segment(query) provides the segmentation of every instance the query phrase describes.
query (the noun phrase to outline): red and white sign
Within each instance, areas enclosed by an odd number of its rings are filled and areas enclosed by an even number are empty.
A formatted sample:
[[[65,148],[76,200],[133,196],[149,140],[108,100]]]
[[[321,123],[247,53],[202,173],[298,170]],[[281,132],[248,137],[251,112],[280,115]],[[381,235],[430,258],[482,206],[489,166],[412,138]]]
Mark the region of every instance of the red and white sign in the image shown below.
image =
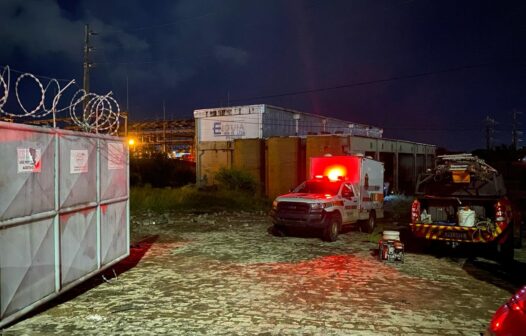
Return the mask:
[[[17,169],[18,173],[24,173],[26,172],[37,173],[41,172],[41,149],[37,148],[17,148]]]
[[[72,174],[83,173],[87,173],[88,171],[88,150],[71,150],[70,153],[70,173]]]
[[[112,142],[108,143],[108,170],[117,170],[124,169],[125,165],[125,158],[124,145],[121,143],[110,143]]]

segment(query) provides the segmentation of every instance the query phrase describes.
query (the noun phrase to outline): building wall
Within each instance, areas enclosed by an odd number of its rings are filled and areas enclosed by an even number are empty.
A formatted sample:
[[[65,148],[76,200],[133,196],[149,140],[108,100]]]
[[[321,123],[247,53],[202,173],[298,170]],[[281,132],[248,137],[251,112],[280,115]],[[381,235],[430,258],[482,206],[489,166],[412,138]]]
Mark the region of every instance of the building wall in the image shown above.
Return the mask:
[[[215,174],[222,168],[232,168],[233,159],[233,143],[229,141],[215,141],[211,142],[202,142],[198,144],[196,156],[197,161],[196,166],[196,180],[198,185],[210,185],[215,183]]]
[[[222,167],[247,169],[262,186],[262,191],[271,198],[280,193],[284,193],[308,177],[310,169],[310,157],[330,155],[364,154],[384,162],[385,172],[385,181],[389,183],[389,190],[396,192],[412,193],[416,182],[417,175],[434,166],[435,150],[434,146],[387,139],[375,139],[334,135],[324,136],[289,137],[273,137],[266,139],[248,139],[218,142],[203,142],[198,145],[197,157],[197,180],[199,184],[214,184],[214,174]]]
[[[273,137],[266,140],[266,185],[265,194],[272,199],[278,195],[282,194],[295,187],[305,179],[305,174],[302,173],[303,169],[304,155],[301,138],[297,137]]]
[[[310,169],[310,158],[312,157],[323,156],[329,154],[334,156],[343,155],[347,154],[347,151],[350,137],[331,135],[326,136],[307,136],[306,141],[306,172],[308,176]]]
[[[264,139],[236,139],[233,143],[233,168],[243,170],[252,175],[255,180],[261,185],[264,191],[265,179],[265,157],[264,153],[265,143]]]

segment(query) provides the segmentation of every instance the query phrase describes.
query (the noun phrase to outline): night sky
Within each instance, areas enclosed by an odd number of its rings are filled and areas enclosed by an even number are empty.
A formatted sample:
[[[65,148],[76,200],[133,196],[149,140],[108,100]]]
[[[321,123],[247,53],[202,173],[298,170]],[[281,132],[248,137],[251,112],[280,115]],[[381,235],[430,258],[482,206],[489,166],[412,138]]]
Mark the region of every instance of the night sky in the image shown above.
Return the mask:
[[[526,1],[401,1],[257,0],[108,1],[98,0],[0,0],[0,65],[48,77],[77,80],[77,88],[82,85],[84,26],[88,22],[97,34],[92,37],[94,67],[91,74],[91,91],[99,93],[113,92],[123,110],[129,109],[131,120],[162,118],[163,100],[168,118],[191,118],[193,110],[231,105],[270,104],[385,128],[384,136],[434,144],[453,150],[469,150],[485,147],[485,117],[490,116],[498,122],[494,136],[496,145],[511,143],[512,110],[525,111],[519,117],[521,130],[526,128]]]

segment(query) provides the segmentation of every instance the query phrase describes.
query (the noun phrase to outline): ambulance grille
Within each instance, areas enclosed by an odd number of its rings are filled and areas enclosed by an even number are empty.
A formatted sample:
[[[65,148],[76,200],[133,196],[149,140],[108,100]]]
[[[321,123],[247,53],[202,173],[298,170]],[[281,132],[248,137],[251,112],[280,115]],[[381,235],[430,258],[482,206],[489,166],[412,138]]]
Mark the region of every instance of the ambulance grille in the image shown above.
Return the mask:
[[[295,202],[280,202],[278,205],[278,212],[281,214],[308,214],[310,209],[310,205],[305,203]]]

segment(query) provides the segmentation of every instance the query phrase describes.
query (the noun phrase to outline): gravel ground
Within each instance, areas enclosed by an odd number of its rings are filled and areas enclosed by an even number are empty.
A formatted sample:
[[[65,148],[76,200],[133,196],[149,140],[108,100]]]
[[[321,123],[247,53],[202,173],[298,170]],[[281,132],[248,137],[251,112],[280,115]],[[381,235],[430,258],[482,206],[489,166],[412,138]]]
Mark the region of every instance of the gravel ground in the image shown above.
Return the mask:
[[[479,259],[473,261],[451,254],[438,256],[408,251],[404,263],[383,263],[376,258],[377,236],[350,230],[340,235],[337,242],[327,243],[312,235],[275,236],[269,233],[270,221],[264,214],[240,213],[234,214],[144,214],[132,217],[132,256],[101,276],[96,276],[23,320],[3,330],[2,335],[292,335],[477,335],[484,330],[495,310],[526,280],[516,272],[526,264],[525,251],[517,250],[518,260],[512,274],[491,261]]]

